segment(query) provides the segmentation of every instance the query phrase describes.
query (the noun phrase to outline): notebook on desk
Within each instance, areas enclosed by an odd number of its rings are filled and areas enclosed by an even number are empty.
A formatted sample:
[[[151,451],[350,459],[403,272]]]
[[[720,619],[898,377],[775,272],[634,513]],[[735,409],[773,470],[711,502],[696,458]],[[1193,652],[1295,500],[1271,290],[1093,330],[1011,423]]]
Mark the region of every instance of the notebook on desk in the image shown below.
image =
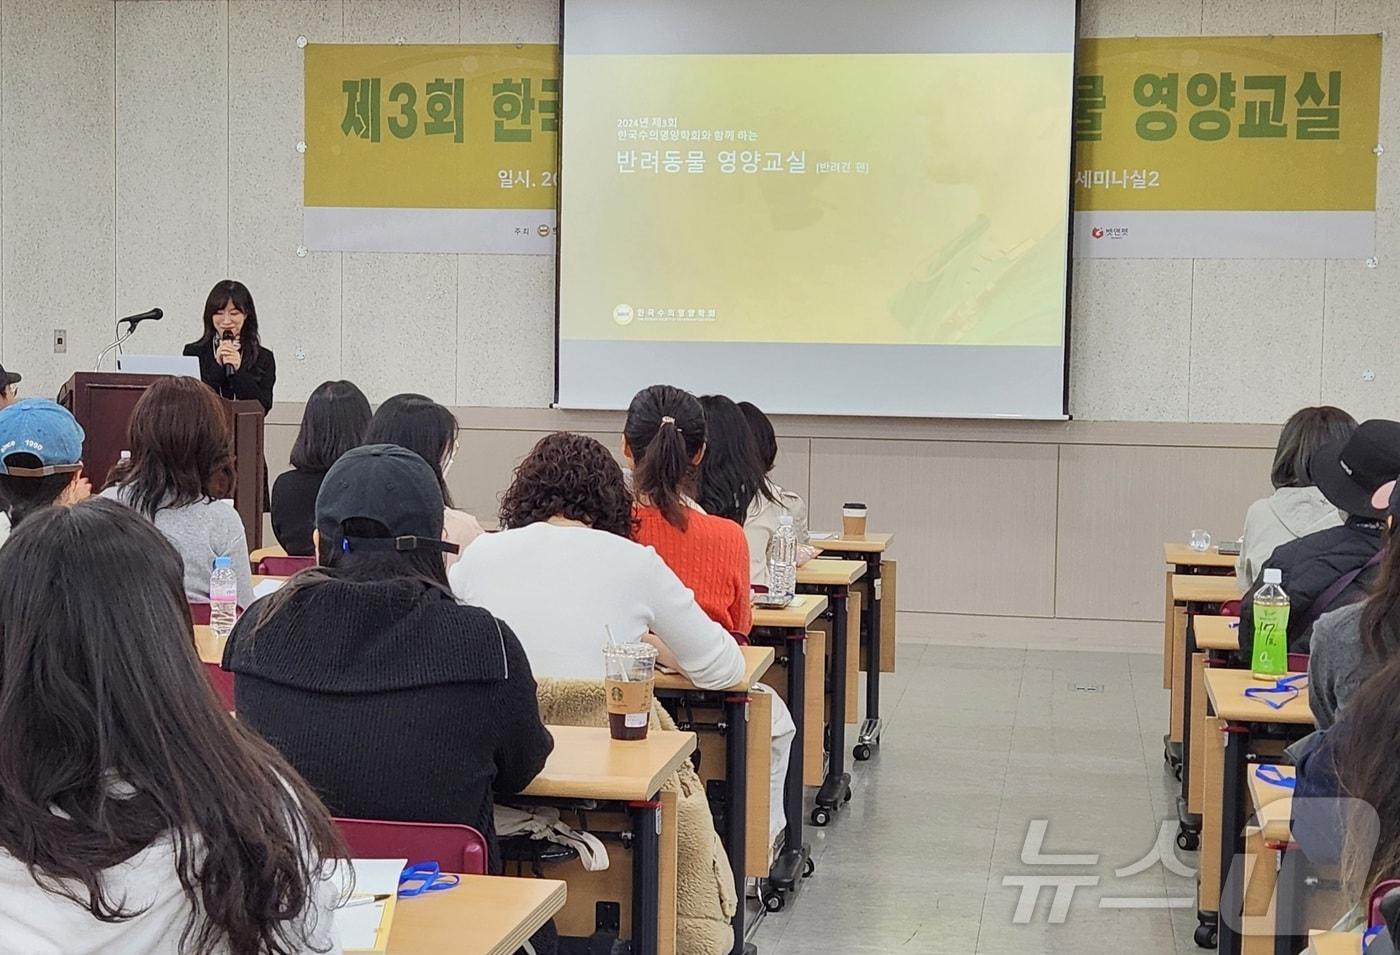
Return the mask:
[[[397,903],[399,877],[407,863],[407,859],[354,859],[349,862],[354,874],[354,886],[347,899],[345,890],[346,872],[343,867],[336,871],[341,883],[341,903],[335,910],[335,927],[344,953],[386,953]]]

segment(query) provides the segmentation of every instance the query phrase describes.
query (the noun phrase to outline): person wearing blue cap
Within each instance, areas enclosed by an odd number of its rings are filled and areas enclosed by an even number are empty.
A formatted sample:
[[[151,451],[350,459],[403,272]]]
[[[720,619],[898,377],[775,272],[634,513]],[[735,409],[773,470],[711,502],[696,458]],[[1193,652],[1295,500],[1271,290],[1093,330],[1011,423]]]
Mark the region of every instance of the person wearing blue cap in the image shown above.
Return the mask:
[[[83,430],[68,410],[48,399],[32,398],[13,402],[0,408],[0,543],[7,539],[11,529],[32,512],[55,504],[70,505],[89,496],[92,488],[82,473]]]

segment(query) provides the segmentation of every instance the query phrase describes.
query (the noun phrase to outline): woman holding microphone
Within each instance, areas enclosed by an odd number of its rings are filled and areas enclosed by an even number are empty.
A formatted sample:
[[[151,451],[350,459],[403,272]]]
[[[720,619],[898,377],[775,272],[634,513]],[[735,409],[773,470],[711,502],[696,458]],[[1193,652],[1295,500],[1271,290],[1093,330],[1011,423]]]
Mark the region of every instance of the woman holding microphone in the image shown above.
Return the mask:
[[[224,399],[256,399],[263,407],[265,413],[271,410],[276,373],[274,353],[260,344],[256,311],[250,292],[241,282],[224,280],[214,286],[207,297],[203,318],[203,336],[184,347],[183,355],[198,358],[202,380]]]

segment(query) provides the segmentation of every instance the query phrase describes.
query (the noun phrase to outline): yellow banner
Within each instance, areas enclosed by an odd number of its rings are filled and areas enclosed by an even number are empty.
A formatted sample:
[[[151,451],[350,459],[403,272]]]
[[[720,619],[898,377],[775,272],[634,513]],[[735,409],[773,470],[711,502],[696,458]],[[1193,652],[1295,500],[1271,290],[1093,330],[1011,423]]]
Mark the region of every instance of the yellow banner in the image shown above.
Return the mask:
[[[458,210],[554,210],[557,197],[557,148],[559,121],[559,47],[547,44],[405,45],[316,44],[305,47],[305,163],[304,202],[307,207],[343,207]]]
[[[1341,36],[1087,38],[1080,43],[1075,95],[1076,210],[1082,211],[1375,211],[1382,40],[1378,35]]]

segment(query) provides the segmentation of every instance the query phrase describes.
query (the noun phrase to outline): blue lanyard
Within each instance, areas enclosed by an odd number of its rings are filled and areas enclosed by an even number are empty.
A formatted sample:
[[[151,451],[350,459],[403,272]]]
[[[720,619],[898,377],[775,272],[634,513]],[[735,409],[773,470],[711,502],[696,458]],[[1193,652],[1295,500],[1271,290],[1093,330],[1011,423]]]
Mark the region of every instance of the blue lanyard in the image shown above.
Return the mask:
[[[407,866],[400,875],[398,893],[399,897],[411,897],[420,895],[426,892],[435,892],[453,888],[460,883],[459,875],[441,873],[439,864],[435,862],[424,862]]]
[[[1382,924],[1368,927],[1368,929],[1363,933],[1361,947],[1362,953],[1366,950],[1372,942],[1386,927]]]
[[[1282,774],[1278,767],[1272,764],[1266,764],[1258,767],[1256,771],[1256,778],[1267,784],[1291,790],[1296,789],[1296,778]]]
[[[1302,688],[1306,686],[1307,674],[1299,674],[1278,679],[1272,686],[1263,686],[1247,687],[1244,691],[1244,697],[1264,703],[1273,709],[1278,710],[1299,696]],[[1280,695],[1283,699],[1276,700],[1270,697]]]

